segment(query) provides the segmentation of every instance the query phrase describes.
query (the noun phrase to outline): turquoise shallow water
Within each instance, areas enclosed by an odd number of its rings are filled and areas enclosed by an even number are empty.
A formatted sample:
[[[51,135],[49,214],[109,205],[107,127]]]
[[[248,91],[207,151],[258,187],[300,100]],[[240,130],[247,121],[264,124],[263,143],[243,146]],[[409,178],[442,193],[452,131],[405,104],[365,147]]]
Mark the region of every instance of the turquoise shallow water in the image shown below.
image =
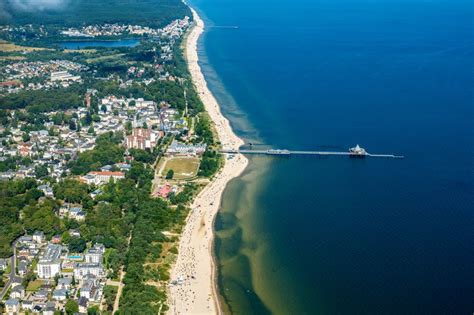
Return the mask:
[[[199,46],[201,61],[208,82],[237,133],[248,141],[280,148],[342,150],[359,143],[372,153],[395,153],[407,156],[403,160],[292,157],[278,158],[254,157],[243,176],[233,181],[225,192],[221,211],[216,221],[216,252],[219,268],[219,286],[228,311],[237,314],[389,314],[453,314],[474,312],[474,280],[474,130],[473,59],[474,55],[473,2],[463,0],[396,0],[298,0],[254,1],[192,0],[193,4],[205,19],[208,29]]]

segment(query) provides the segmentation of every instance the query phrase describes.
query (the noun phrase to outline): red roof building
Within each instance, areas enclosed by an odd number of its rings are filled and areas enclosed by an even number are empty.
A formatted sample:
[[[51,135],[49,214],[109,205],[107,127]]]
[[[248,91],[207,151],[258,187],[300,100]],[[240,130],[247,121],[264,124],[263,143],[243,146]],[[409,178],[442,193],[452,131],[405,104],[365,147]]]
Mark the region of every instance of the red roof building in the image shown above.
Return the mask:
[[[5,82],[0,82],[0,87],[7,87],[20,86],[21,84],[21,82],[19,81],[3,81]]]
[[[168,197],[172,189],[171,185],[168,183],[167,183],[159,189],[158,194],[159,197],[166,198]]]
[[[127,136],[125,140],[125,147],[130,150],[131,148],[144,150],[147,149],[153,150],[156,145],[158,140],[160,137],[159,133],[149,129],[141,128],[134,128],[132,131],[132,135]]]

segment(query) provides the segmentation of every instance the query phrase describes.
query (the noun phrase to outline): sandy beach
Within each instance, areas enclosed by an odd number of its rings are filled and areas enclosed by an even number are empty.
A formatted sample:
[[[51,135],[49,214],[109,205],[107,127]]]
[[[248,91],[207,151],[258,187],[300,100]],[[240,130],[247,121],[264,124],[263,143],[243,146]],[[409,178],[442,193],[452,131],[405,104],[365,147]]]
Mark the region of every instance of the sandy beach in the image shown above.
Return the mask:
[[[185,227],[181,236],[177,260],[171,271],[171,279],[177,281],[176,285],[170,285],[169,303],[170,307],[168,314],[221,314],[216,288],[215,273],[212,251],[214,235],[213,224],[220,205],[222,194],[228,182],[242,173],[247,166],[248,160],[242,155],[236,155],[230,158],[225,157],[225,163],[223,167],[210,183],[202,190],[193,203]],[[236,149],[245,142],[234,134],[228,120],[222,114],[216,100],[208,88],[198,63],[197,42],[204,29],[204,23],[193,9],[195,25],[188,35],[186,43],[186,56],[191,76],[207,112],[214,123],[222,146],[226,149]]]

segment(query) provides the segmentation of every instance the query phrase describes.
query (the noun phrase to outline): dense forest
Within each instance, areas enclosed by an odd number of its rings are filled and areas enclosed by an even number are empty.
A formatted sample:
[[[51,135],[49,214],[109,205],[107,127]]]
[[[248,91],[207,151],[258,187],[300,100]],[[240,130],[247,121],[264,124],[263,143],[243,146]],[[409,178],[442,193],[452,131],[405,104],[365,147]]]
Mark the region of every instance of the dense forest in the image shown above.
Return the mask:
[[[63,110],[80,107],[83,103],[83,95],[86,91],[85,87],[78,85],[74,85],[68,88],[57,88],[49,90],[25,90],[18,93],[12,93],[2,97],[0,95],[0,109],[21,109],[25,108],[30,112],[34,113],[47,112],[58,110]]]
[[[175,19],[180,19],[186,16],[192,16],[189,8],[180,0],[85,0],[49,1],[50,4],[54,3],[59,4],[53,7],[52,5],[42,7],[35,5],[34,1],[30,1],[30,8],[26,8],[18,5],[18,1],[13,1],[7,0],[4,4],[5,10],[9,16],[8,18],[0,19],[0,24],[31,24],[54,25],[72,27],[88,24],[118,23],[125,24],[134,24],[147,25],[153,27],[162,27],[168,24]]]
[[[69,163],[72,174],[77,175],[85,174],[92,170],[96,170],[103,166],[120,162],[123,160],[124,149],[121,145],[123,138],[121,134],[105,133],[107,134],[100,135],[96,140],[96,144],[94,149],[80,153],[77,158]]]
[[[8,182],[0,181],[0,216],[2,219],[2,223],[0,226],[0,257],[9,257],[12,253],[11,244],[16,238],[24,233],[23,226],[19,220],[20,214],[20,210],[27,205],[35,205],[39,197],[43,194],[35,188],[37,185],[35,179],[24,179],[26,180]]]

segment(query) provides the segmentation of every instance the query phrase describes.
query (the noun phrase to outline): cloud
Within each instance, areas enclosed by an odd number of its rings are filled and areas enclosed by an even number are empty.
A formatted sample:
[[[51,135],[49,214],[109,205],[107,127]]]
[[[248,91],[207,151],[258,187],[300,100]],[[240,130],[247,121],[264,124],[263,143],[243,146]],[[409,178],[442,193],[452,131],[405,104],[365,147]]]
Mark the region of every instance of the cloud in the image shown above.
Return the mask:
[[[31,12],[47,10],[60,10],[64,8],[67,4],[68,0],[7,0],[12,10]],[[0,12],[2,12],[1,9],[0,7]]]
[[[9,13],[6,9],[5,7],[5,3],[1,0],[0,1],[0,24],[1,24],[7,21],[11,17]]]

